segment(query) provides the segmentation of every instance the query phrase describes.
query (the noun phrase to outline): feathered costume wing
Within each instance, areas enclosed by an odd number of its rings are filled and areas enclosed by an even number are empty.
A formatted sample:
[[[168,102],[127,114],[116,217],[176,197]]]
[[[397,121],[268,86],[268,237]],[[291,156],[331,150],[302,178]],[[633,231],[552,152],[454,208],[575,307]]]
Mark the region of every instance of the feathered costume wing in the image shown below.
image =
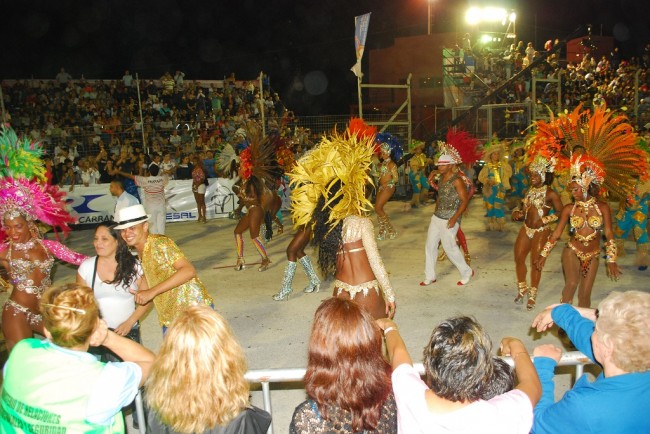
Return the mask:
[[[289,174],[291,186],[292,215],[295,227],[312,225],[312,215],[321,196],[327,197],[332,186],[340,179],[342,187],[329,201],[326,206],[340,197],[340,201],[331,209],[329,223],[331,229],[338,224],[338,222],[351,215],[362,215],[372,210],[372,204],[366,197],[366,185],[373,183],[369,175],[375,140],[374,134],[362,129],[348,130],[343,135],[334,131],[330,137],[325,136],[315,148],[300,159]]]
[[[539,121],[535,124],[535,133],[531,135],[527,143],[527,159],[532,161],[536,155],[540,154],[547,158],[557,157],[556,171],[565,170],[571,165],[572,175],[576,175],[579,166],[594,172],[594,180],[603,179],[599,185],[614,198],[625,198],[633,189],[637,178],[645,181],[648,177],[648,164],[645,151],[638,145],[638,137],[624,115],[608,110],[604,104],[591,111],[580,106],[570,113],[562,114],[556,117],[552,116],[549,122]],[[583,159],[572,158],[572,152],[576,146],[584,147],[586,155]]]

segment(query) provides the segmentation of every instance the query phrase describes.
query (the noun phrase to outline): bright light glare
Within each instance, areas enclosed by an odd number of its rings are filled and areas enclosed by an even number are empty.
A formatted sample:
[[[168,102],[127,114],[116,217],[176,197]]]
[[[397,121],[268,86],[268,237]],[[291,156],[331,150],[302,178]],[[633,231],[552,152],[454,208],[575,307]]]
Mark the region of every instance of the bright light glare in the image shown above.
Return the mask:
[[[486,44],[492,42],[492,37],[489,35],[486,34],[482,35],[480,39],[482,43]]]
[[[511,12],[509,16],[509,20],[512,24],[513,23],[516,21],[516,14],[515,12]]]
[[[476,7],[472,7],[467,10],[465,15],[465,19],[467,23],[471,25],[475,25],[481,22],[504,22],[508,17],[508,13],[504,8],[490,7],[480,8]]]

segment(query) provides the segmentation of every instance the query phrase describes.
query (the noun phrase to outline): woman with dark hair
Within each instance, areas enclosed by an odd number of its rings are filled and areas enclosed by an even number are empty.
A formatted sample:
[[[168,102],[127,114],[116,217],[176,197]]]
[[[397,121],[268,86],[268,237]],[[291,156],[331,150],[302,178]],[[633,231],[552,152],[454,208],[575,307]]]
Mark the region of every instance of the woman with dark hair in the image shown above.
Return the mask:
[[[434,329],[429,342],[424,348],[424,360],[425,380],[421,379],[419,372],[415,368],[395,322],[386,318],[377,320],[377,324],[383,330],[389,359],[393,368],[392,385],[398,409],[398,427],[400,433],[439,432],[515,433],[528,434],[533,422],[533,408],[541,396],[541,385],[533,364],[524,344],[519,339],[507,337],[501,341],[501,354],[512,356],[518,383],[515,389],[486,400],[492,393],[496,380],[494,360],[491,340],[481,325],[473,318],[460,316],[445,320]]]
[[[603,233],[606,239],[604,246],[608,277],[616,281],[620,273],[617,263],[617,247],[614,236],[610,206],[599,198],[601,188],[611,197],[625,198],[633,191],[636,181],[635,177],[645,177],[648,172],[647,154],[638,146],[638,136],[625,117],[602,106],[594,108],[593,112],[582,109],[581,104],[571,113],[562,115],[548,123],[538,123],[536,140],[550,150],[561,147],[561,157],[565,159],[569,149],[573,151],[570,160],[566,162],[569,167],[569,179],[568,188],[575,202],[565,205],[561,213],[557,227],[541,250],[536,263],[538,270],[542,270],[547,257],[559,239],[564,228],[569,225],[570,238],[562,252],[562,265],[565,281],[560,302],[571,304],[577,288],[579,307],[590,307],[592,289],[597,273],[601,251],[601,240]]]
[[[289,433],[327,433],[334,432],[397,433],[397,412],[395,400],[391,391],[390,366],[382,354],[382,339],[381,332],[367,311],[361,308],[355,303],[337,298],[330,298],[323,302],[315,313],[308,351],[308,364],[304,379],[305,389],[310,398],[295,408]]]
[[[539,272],[543,269],[547,257],[559,239],[566,225],[570,224],[570,237],[562,254],[562,260],[565,282],[560,302],[572,304],[576,289],[578,289],[578,307],[590,307],[592,289],[597,273],[601,248],[601,232],[604,232],[607,269],[607,276],[616,281],[620,273],[617,263],[617,248],[614,238],[610,206],[605,202],[598,200],[598,185],[604,183],[604,174],[599,164],[587,155],[575,155],[571,162],[571,181],[568,186],[575,203],[565,205],[561,213],[557,227],[540,251],[535,263]]]
[[[393,227],[388,216],[384,210],[384,206],[390,199],[395,192],[396,186],[399,181],[398,168],[396,162],[402,157],[403,151],[400,144],[395,137],[387,133],[377,133],[376,140],[380,150],[381,162],[378,171],[378,188],[375,200],[374,208],[377,215],[379,226],[377,240],[383,240],[387,237],[392,240],[398,235]]]
[[[136,305],[132,291],[145,290],[149,288],[139,260],[132,255],[126,243],[109,222],[102,222],[96,227],[93,242],[97,255],[89,258],[82,262],[78,270],[77,283],[85,285],[92,289],[99,305],[100,311],[109,328],[119,335],[128,337],[136,342],[140,342],[140,335],[139,320],[151,309],[151,303],[144,305]]]
[[[239,271],[245,268],[243,233],[248,229],[252,241],[259,253],[262,259],[261,265],[257,270],[261,272],[266,270],[271,262],[268,256],[262,240],[260,236],[260,228],[264,219],[264,212],[261,202],[264,187],[261,180],[252,174],[248,179],[245,180],[239,194],[239,199],[247,209],[247,213],[241,217],[234,230],[238,258],[235,270]],[[240,165],[240,178],[244,179],[243,172],[243,165]]]
[[[206,223],[206,211],[205,194],[207,186],[207,176],[202,163],[198,155],[199,154],[194,154],[193,167],[191,171],[192,185],[192,191],[197,205],[198,215],[197,222],[201,222]]]
[[[355,301],[363,306],[376,318],[395,315],[395,295],[376,244],[373,225],[370,219],[365,216],[371,205],[366,196],[367,187],[370,181],[369,172],[374,145],[374,135],[366,135],[362,132],[355,132],[349,128],[344,136],[334,133],[331,138],[323,138],[320,144],[300,160],[290,175],[292,184],[296,186],[292,192],[292,209],[294,222],[298,225],[311,225],[313,233],[313,244],[318,247],[318,264],[324,278],[335,277],[333,296]]]
[[[553,181],[554,162],[539,155],[528,167],[531,186],[528,190],[520,206],[512,210],[512,219],[516,221],[524,221],[514,245],[514,254],[516,270],[518,291],[514,303],[523,303],[524,298],[528,293],[527,310],[532,310],[535,306],[538,289],[541,278],[541,272],[534,266],[534,262],[537,258],[544,244],[547,240],[551,229],[550,224],[558,219],[558,216],[562,209],[562,204],[559,196],[550,186]],[[527,276],[526,258],[530,252],[531,274],[530,287],[527,283]]]

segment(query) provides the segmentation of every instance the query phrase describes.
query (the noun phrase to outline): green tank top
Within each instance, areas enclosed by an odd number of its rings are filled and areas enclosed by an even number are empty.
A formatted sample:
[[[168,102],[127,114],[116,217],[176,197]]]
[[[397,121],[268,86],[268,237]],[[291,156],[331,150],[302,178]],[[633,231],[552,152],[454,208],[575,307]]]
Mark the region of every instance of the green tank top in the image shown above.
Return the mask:
[[[5,367],[5,375],[0,404],[0,433],[46,433],[50,434],[77,433],[124,433],[124,425],[121,413],[115,416],[112,425],[104,426],[91,423],[84,420],[89,399],[95,384],[104,367],[103,363],[73,357],[52,347],[49,342],[36,339],[26,339],[19,342],[13,349]]]

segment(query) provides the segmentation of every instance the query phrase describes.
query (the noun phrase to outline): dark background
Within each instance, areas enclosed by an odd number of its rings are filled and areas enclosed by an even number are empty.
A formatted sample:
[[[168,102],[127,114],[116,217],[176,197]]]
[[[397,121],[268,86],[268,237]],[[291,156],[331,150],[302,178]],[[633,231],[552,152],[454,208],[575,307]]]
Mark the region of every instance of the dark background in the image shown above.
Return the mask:
[[[356,77],[348,70],[354,63],[354,16],[372,11],[366,49],[389,46],[395,37],[427,33],[428,0],[326,0],[220,1],[170,0],[58,0],[2,0],[0,78],[53,78],[62,66],[75,78],[120,79],[127,69],[143,78],[158,78],[166,71],[180,70],[186,73],[186,79],[222,79],[234,72],[237,79],[255,79],[262,70],[270,76],[273,89],[280,93],[288,107],[300,115],[346,114],[350,103],[356,101]],[[517,10],[517,36],[540,50],[547,39],[562,38],[581,25],[592,23],[594,34],[614,35],[625,59],[638,54],[649,40],[650,1],[632,0],[512,0],[490,3]],[[484,5],[488,2],[432,0],[432,31],[454,31],[463,33],[469,30],[463,23],[464,10],[470,5]]]

